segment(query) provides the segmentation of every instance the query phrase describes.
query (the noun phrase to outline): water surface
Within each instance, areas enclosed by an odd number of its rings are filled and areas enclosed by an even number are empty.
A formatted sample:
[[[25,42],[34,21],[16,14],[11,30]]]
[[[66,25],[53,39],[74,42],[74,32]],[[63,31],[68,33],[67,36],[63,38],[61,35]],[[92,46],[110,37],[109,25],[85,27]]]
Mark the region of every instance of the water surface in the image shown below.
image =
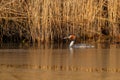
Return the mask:
[[[120,66],[120,52],[119,45],[109,45],[103,44],[105,45],[96,45],[96,47],[95,48],[83,49],[71,49],[66,46],[66,47],[61,46],[63,45],[48,45],[36,47],[30,47],[28,48],[24,47],[9,46],[1,47],[0,52],[0,80],[89,80],[119,80]]]

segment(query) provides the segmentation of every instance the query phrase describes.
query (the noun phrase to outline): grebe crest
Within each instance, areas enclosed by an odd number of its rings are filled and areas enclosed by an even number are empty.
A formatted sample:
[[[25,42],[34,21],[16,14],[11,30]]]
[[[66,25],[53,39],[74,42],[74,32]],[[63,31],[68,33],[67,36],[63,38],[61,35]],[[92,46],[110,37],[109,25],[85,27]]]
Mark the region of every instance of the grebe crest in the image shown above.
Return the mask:
[[[70,40],[75,40],[76,38],[77,37],[73,34],[68,37]]]

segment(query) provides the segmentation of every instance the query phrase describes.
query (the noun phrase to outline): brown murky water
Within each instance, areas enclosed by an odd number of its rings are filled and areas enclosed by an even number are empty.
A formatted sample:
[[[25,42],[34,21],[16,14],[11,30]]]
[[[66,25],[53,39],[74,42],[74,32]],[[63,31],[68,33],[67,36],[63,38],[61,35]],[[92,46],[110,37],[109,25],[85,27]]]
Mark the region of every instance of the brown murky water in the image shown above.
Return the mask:
[[[22,48],[16,49],[13,47],[10,49],[9,50],[10,47],[0,49],[0,80],[89,80],[120,80],[119,73],[120,75],[120,49],[118,45],[104,45],[100,46],[98,44],[95,48],[89,49],[73,49],[57,47],[56,46],[52,47],[44,46],[36,48]]]

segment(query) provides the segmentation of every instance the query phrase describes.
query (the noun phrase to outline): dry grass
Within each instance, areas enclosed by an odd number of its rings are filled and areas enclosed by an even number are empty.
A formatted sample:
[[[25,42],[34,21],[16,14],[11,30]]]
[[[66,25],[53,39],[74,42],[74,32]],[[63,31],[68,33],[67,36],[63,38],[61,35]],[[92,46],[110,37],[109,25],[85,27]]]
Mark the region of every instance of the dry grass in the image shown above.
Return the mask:
[[[76,34],[78,37],[79,41],[89,41],[87,40],[94,41],[103,42],[107,40],[115,42],[119,42],[120,40],[120,0],[1,0],[0,3],[0,34],[1,42],[10,42],[8,41],[15,42],[42,42],[48,43],[51,42],[61,42],[63,37],[69,34]]]

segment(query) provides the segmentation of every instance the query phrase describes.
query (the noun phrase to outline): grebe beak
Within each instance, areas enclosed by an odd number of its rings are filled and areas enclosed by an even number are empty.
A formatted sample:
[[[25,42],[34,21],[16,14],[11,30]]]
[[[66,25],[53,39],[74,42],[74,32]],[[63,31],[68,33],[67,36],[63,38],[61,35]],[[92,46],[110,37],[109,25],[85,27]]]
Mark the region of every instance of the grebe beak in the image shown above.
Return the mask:
[[[62,39],[68,39],[70,37],[65,37]]]

